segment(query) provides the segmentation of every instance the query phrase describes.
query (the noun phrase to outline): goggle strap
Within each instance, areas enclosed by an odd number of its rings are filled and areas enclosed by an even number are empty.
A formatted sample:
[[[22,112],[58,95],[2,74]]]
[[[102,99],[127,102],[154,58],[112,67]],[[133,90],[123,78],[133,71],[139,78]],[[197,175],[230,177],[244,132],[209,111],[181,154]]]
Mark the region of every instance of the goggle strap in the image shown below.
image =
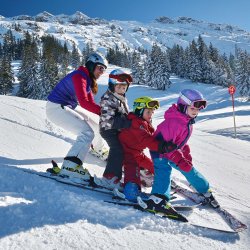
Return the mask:
[[[181,94],[180,97],[183,101],[189,105],[193,104],[192,103],[192,101],[188,99],[185,95]]]

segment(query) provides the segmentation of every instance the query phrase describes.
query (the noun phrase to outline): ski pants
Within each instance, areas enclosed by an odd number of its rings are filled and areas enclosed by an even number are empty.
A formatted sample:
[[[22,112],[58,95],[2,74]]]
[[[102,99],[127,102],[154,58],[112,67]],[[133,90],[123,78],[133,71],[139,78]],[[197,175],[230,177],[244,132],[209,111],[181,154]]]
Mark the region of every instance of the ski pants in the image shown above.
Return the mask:
[[[104,175],[112,174],[112,175],[116,176],[120,179],[122,178],[122,174],[123,158],[124,158],[122,146],[118,137],[119,131],[114,129],[110,129],[108,130],[104,130],[100,132],[101,136],[105,139],[109,147],[110,148],[106,166],[104,173]]]
[[[48,101],[46,105],[46,114],[48,119],[55,124],[68,131],[76,135],[76,139],[66,156],[75,156],[83,162],[89,150],[90,146],[92,142],[95,149],[102,149],[104,145],[103,140],[99,133],[99,124],[93,119],[89,115],[81,106],[77,106],[74,110],[66,106],[63,107],[59,104],[53,103]]]
[[[131,153],[131,150],[127,150],[126,146],[125,148],[124,146],[124,184],[131,182],[135,183],[141,186],[140,170],[143,169],[147,169],[150,173],[154,173],[153,163],[151,159],[152,158],[147,157],[143,152]]]
[[[191,171],[189,172],[185,172],[179,169],[179,167],[177,166],[171,161],[165,158],[155,158],[153,160],[155,173],[154,177],[154,181],[151,193],[154,194],[161,194],[165,195],[170,201],[171,195],[170,196],[171,186],[171,178],[172,168],[173,168],[181,172],[194,189],[199,193],[203,193],[207,192],[209,188],[209,184],[205,177],[193,167]]]

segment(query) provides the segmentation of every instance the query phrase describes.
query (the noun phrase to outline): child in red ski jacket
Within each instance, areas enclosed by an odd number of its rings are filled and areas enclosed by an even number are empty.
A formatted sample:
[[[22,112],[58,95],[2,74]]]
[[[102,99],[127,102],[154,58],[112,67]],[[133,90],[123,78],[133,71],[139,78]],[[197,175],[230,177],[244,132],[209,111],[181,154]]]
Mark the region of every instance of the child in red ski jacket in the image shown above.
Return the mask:
[[[127,118],[132,122],[130,127],[122,130],[119,135],[119,138],[124,150],[124,192],[126,199],[132,201],[136,201],[137,197],[140,193],[141,185],[140,171],[142,168],[148,170],[152,175],[154,172],[153,163],[151,159],[144,154],[143,151],[145,148],[162,153],[170,152],[176,148],[176,145],[171,142],[167,142],[163,140],[159,141],[153,137],[154,129],[151,123],[152,117],[154,113],[154,110],[159,108],[159,102],[149,97],[140,97],[135,100],[133,107],[133,112],[129,113]]]

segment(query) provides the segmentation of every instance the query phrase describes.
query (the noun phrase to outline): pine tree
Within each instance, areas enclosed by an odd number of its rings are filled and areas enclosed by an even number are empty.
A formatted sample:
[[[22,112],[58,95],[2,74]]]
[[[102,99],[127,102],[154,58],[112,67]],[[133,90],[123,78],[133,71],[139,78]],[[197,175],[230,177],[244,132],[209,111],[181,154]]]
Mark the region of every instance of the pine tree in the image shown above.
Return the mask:
[[[132,68],[131,66],[132,71],[133,81],[134,83],[138,83],[139,85],[140,81],[139,75],[140,61],[140,54],[134,50],[132,54],[131,61]]]
[[[0,94],[4,94],[5,95],[10,93],[13,87],[14,78],[14,74],[11,68],[11,63],[10,56],[5,54],[4,54],[2,58],[1,60],[0,58]]]
[[[51,44],[47,43],[43,43],[43,53],[40,67],[39,72],[40,79],[39,80],[39,84],[38,88],[34,97],[36,99],[46,99],[49,94],[51,91],[55,86],[59,80],[59,72],[56,59],[54,56],[54,51],[52,47],[51,49]]]
[[[199,61],[199,56],[198,58],[199,53],[198,52],[197,44],[194,39],[189,46],[189,54],[187,55],[187,59],[189,63],[188,71],[187,74],[187,78],[188,78],[195,82],[195,81],[199,81],[199,77],[200,77],[202,73],[201,71],[201,67]]]
[[[22,62],[19,71],[18,75],[19,83],[19,90],[17,94],[19,96],[24,97],[28,97],[32,98],[34,94],[34,92],[37,92],[38,86],[38,63],[39,57],[37,44],[35,40],[31,36],[28,32],[26,32],[23,46],[22,57]]]
[[[63,78],[69,71],[70,57],[70,53],[69,51],[66,43],[64,43],[63,50],[60,57],[60,62],[57,63],[61,66],[59,66],[59,72],[60,78]]]
[[[84,65],[86,64],[86,61],[89,56],[94,50],[91,44],[92,43],[87,43],[82,52],[82,60],[81,64]]]
[[[201,69],[201,74],[199,77],[199,81],[206,83],[211,83],[211,76],[213,69],[212,65],[209,58],[208,48],[207,47],[200,34],[197,41],[198,49],[198,56]]]
[[[250,99],[250,55],[245,51],[243,51],[239,50],[237,54],[236,69],[236,81],[238,89],[241,95],[248,98],[249,101]]]
[[[74,69],[78,68],[81,63],[81,60],[80,55],[76,46],[74,42],[71,56],[71,65]]]
[[[149,86],[154,87],[158,89],[163,90],[167,89],[170,85],[170,79],[169,81],[170,75],[170,66],[169,59],[167,53],[163,53],[160,48],[157,44],[152,45],[152,50],[149,56],[149,57],[146,68],[147,68],[146,77],[147,82]]]

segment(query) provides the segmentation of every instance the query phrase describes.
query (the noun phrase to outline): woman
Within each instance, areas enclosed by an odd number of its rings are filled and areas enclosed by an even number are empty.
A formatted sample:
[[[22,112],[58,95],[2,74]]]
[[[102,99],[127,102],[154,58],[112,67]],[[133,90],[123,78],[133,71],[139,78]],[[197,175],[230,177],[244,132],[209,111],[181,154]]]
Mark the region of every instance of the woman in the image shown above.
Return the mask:
[[[64,159],[61,169],[57,167],[53,168],[53,172],[72,177],[80,178],[84,180],[88,180],[90,176],[88,170],[82,166],[84,160],[88,152],[95,135],[94,131],[98,131],[98,124],[87,114],[86,110],[96,115],[100,115],[100,106],[95,103],[93,95],[97,93],[98,89],[97,80],[103,74],[107,67],[108,63],[104,56],[98,53],[92,53],[88,58],[85,67],[81,66],[77,69],[67,75],[57,84],[48,97],[48,101],[46,107],[47,118],[54,123],[66,130],[68,130],[77,136],[75,143],[74,143]],[[99,140],[96,141],[95,145],[98,145],[100,149],[104,146],[101,138],[99,134]],[[95,150],[99,150],[96,147]]]

